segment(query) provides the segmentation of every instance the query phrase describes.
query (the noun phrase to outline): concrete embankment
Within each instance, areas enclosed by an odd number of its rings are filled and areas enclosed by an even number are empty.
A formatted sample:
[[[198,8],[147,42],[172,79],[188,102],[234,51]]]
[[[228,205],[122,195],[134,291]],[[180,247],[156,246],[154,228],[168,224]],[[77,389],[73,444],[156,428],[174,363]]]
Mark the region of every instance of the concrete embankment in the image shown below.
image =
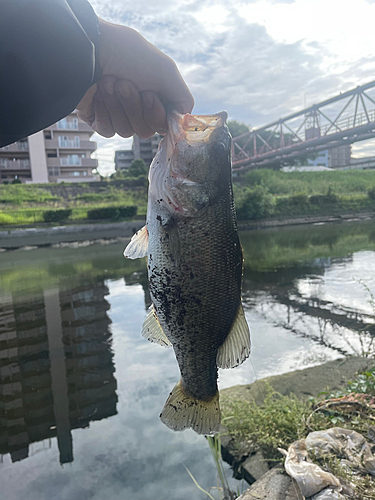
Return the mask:
[[[84,224],[50,227],[16,228],[4,229],[0,230],[0,249],[9,250],[25,247],[44,246],[52,246],[61,243],[66,243],[101,240],[111,240],[115,241],[118,238],[129,238],[145,224],[145,220],[132,221],[113,223],[102,223]],[[290,217],[260,220],[258,221],[243,221],[239,222],[239,230],[252,230],[266,228],[308,224],[318,224],[362,221],[374,219],[375,212],[365,212],[367,213],[337,215],[329,216],[312,216]]]
[[[96,224],[86,224],[40,228],[12,229],[0,231],[0,249],[9,250],[25,247],[35,247],[51,246],[62,243],[80,242],[94,240],[103,240],[130,237],[146,223],[144,221],[134,221],[114,223]]]

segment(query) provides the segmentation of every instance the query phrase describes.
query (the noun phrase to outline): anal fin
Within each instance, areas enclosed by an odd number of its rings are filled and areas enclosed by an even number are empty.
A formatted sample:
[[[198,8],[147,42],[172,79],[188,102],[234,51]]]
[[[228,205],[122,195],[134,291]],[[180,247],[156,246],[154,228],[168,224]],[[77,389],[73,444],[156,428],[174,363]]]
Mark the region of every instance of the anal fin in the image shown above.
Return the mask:
[[[124,256],[130,259],[134,259],[141,258],[145,257],[147,255],[148,245],[148,231],[146,226],[135,233],[131,239],[131,240],[127,246],[124,251]]]
[[[245,316],[242,305],[242,303],[238,310],[237,316],[229,334],[223,344],[219,348],[217,354],[217,366],[220,368],[232,368],[240,365],[247,359],[250,354],[251,349],[250,332]]]
[[[187,393],[184,389],[180,380],[173,389],[166,402],[160,416],[161,421],[168,427],[174,430],[178,431],[191,428],[199,434],[209,435],[213,435],[218,432],[220,428],[221,416],[219,401],[219,392],[209,401],[205,401],[195,398]]]
[[[151,305],[149,312],[143,324],[142,329],[142,336],[151,342],[156,343],[164,347],[169,347],[172,345],[162,328],[157,317],[154,306]]]

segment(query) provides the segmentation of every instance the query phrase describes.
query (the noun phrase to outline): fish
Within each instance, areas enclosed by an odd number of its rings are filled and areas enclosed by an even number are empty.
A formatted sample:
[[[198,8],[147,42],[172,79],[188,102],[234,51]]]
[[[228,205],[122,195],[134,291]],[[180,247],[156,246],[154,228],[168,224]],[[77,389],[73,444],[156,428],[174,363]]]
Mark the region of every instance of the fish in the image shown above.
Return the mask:
[[[246,321],[241,300],[243,265],[243,255],[238,233],[233,195],[231,160],[231,138],[226,122],[227,112],[208,115],[181,114],[174,110],[168,114],[168,131],[161,142],[149,170],[149,187],[146,225],[134,235],[124,252],[125,257],[133,259],[147,256],[149,286],[152,304],[142,328],[142,335],[150,341],[166,347],[172,346],[179,366],[181,377],[169,396],[160,415],[161,422],[176,431],[191,428],[199,434],[212,435],[219,431],[221,419],[218,386],[218,368],[230,368],[240,365],[250,354],[250,331]]]

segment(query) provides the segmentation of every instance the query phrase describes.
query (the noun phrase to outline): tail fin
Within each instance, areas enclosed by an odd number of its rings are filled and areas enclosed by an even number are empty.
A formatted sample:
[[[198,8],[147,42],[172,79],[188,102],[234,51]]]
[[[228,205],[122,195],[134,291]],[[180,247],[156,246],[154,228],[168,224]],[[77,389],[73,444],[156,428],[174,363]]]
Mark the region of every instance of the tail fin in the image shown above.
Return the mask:
[[[191,428],[199,434],[212,435],[219,431],[221,419],[221,415],[219,403],[219,395],[218,391],[211,400],[207,401],[196,399],[185,392],[180,380],[173,389],[168,398],[160,415],[161,420],[165,425],[174,430],[183,430],[187,428]]]

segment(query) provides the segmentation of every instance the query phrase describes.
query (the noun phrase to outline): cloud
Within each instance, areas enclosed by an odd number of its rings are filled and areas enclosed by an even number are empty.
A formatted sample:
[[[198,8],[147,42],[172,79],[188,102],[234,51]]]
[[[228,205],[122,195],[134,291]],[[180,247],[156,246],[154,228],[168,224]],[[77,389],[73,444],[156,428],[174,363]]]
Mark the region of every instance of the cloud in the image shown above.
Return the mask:
[[[254,126],[260,126],[312,104],[333,96],[372,79],[375,66],[375,57],[368,53],[355,59],[356,52],[350,51],[348,56],[337,53],[341,32],[337,26],[334,30],[335,40],[325,40],[331,33],[316,27],[315,33],[311,28],[301,29],[316,13],[309,8],[305,0],[260,0],[244,3],[238,2],[183,0],[151,2],[147,0],[140,0],[135,3],[125,0],[93,0],[93,5],[97,13],[104,18],[113,22],[131,26],[175,60],[196,99],[195,113],[210,113],[226,109],[230,117]],[[109,148],[118,146],[118,139],[110,139],[105,147],[109,159]],[[367,14],[373,11],[364,0],[358,1]],[[341,29],[347,33],[346,39],[353,34],[344,27],[348,21],[345,17]]]

